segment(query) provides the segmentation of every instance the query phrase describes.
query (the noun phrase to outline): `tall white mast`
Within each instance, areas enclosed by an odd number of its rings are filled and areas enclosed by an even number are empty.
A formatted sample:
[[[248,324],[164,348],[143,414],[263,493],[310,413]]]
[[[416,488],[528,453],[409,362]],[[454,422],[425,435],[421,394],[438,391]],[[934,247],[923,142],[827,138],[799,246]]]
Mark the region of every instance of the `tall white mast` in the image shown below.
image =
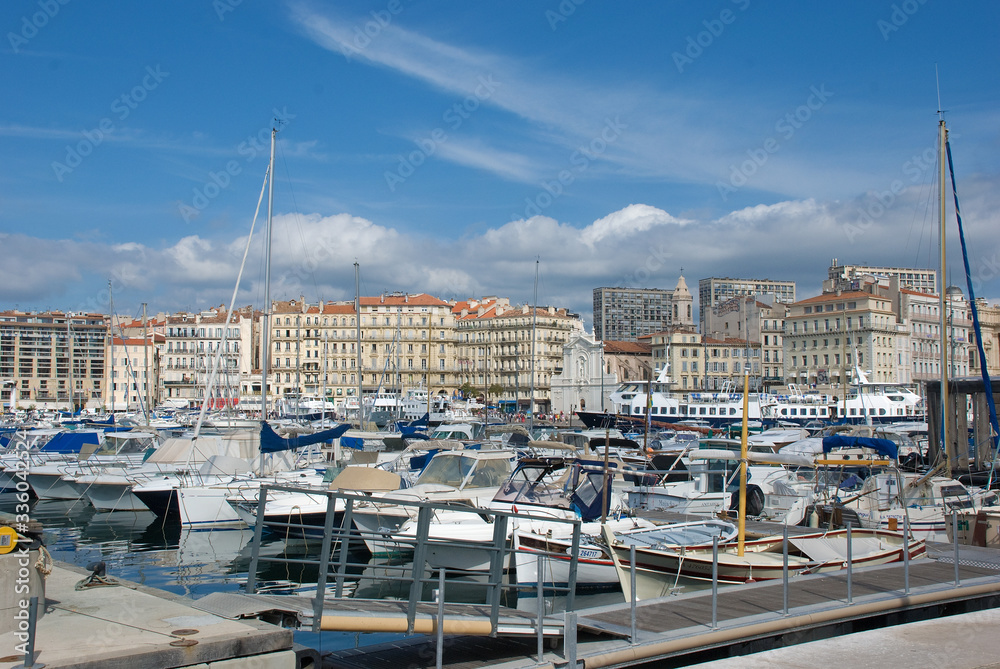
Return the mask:
[[[534,283],[534,287],[532,311],[533,316],[532,327],[530,387],[529,406],[529,432],[533,427],[533,422],[535,414],[535,400],[534,396],[535,384],[535,368],[536,346],[537,316],[537,300],[539,260],[536,257],[536,269]]]
[[[270,279],[271,261],[270,254],[272,227],[273,205],[273,178],[275,151],[275,145],[277,128],[273,127],[271,132],[270,157],[268,172],[268,203],[266,233],[264,309],[262,335],[262,357],[261,364],[262,370],[261,389],[262,395],[261,403],[262,409],[261,420],[266,422],[268,414],[268,393],[270,321],[270,316],[272,307],[270,296]]]
[[[147,427],[150,423],[150,387],[149,364],[149,351],[148,324],[146,311],[147,305],[144,301],[142,305],[143,311],[143,332],[144,354],[144,379],[145,401],[144,414]]]
[[[364,409],[362,393],[363,387],[362,361],[361,344],[361,320],[360,299],[359,276],[359,264],[356,260],[354,264],[355,272],[355,285],[356,289],[355,302],[355,306],[357,322],[356,336],[357,340],[357,371],[358,375],[357,380],[358,382],[357,393],[359,429],[364,429]]]
[[[939,290],[940,331],[941,399],[942,438],[946,463],[947,477],[952,475],[953,446],[949,432],[949,403],[948,380],[949,376],[948,363],[948,341],[946,325],[946,183],[945,167],[947,134],[943,113],[939,111],[939,181],[940,267]]]
[[[111,397],[111,410],[113,415],[115,408],[115,386],[114,361],[115,357],[114,342],[114,313],[112,287],[112,281],[108,280],[109,290],[109,330],[111,335],[110,344],[110,378],[108,391],[110,391]]]

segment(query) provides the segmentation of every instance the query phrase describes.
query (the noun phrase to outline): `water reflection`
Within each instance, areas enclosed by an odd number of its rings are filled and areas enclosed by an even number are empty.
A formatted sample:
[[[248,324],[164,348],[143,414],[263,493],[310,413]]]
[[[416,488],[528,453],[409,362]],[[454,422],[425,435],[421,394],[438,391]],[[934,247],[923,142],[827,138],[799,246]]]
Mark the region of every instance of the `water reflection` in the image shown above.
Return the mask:
[[[86,503],[43,499],[34,503],[29,517],[44,527],[45,545],[55,559],[84,568],[91,562],[105,561],[109,575],[196,599],[214,592],[239,592],[245,586],[251,560],[252,530],[246,529],[193,530],[157,517],[149,512],[98,513]],[[268,557],[317,560],[322,544],[319,539],[264,535],[256,579],[259,592],[314,595],[318,572],[317,566],[270,561]],[[391,578],[409,575],[401,569],[407,563],[351,552],[343,588],[343,596],[373,599],[408,599],[410,582]],[[297,630],[295,637],[298,642],[327,650],[352,647],[396,639],[399,635],[314,634]],[[445,594],[449,601],[484,603],[487,590],[477,579],[448,577]],[[621,601],[621,592],[576,597],[575,608]],[[532,596],[516,598],[512,591],[504,596],[502,605],[537,611],[537,599]],[[545,596],[546,613],[565,610],[565,599]],[[423,599],[430,601],[436,581],[423,586]],[[337,579],[331,574],[327,592],[333,597]],[[0,504],[1,509],[13,511],[13,505]],[[335,563],[340,554],[336,550],[331,557]],[[429,570],[424,577],[437,577]]]

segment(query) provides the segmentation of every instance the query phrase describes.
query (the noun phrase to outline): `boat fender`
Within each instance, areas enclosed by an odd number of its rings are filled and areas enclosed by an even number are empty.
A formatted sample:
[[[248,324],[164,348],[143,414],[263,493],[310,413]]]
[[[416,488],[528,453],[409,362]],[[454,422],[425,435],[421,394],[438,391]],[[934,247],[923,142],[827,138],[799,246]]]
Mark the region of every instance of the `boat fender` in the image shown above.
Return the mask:
[[[819,515],[814,505],[809,517],[808,526],[811,528],[819,528]]]

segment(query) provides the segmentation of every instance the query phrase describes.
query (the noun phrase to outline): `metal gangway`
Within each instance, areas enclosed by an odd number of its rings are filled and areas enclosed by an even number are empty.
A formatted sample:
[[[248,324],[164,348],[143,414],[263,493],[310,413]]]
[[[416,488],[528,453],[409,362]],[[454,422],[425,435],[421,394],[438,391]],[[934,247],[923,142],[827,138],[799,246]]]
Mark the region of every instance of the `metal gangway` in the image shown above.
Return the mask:
[[[546,619],[545,596],[566,596],[566,610],[573,610],[581,539],[581,519],[533,515],[529,507],[508,510],[475,507],[463,502],[444,503],[376,497],[369,494],[281,485],[263,485],[258,494],[246,593],[282,600],[291,609],[299,610],[299,622],[313,631],[384,632],[488,635],[492,637],[536,635],[540,639],[563,634],[560,619]],[[568,552],[536,553],[537,573],[544,575],[543,558],[561,559],[566,562],[569,576],[565,583],[544,582],[544,576],[531,585],[517,584],[513,578],[516,551],[511,537],[518,525],[533,520],[567,527],[561,535],[572,539]],[[351,586],[370,561],[365,539],[391,544],[393,555],[411,556],[379,563],[380,580],[406,590],[406,600],[351,596]],[[314,596],[265,595],[257,576],[267,562],[317,569]],[[263,522],[266,500],[275,493],[303,493],[326,507],[322,526],[291,519]],[[360,530],[353,520],[356,513],[392,506],[405,510],[415,531],[404,534]],[[264,554],[261,550],[266,533],[287,537],[309,537],[319,541],[318,553],[298,557]],[[478,551],[485,557],[486,569],[437,568],[430,557],[450,551]],[[469,526],[478,526],[477,538],[435,538],[430,530],[432,521],[445,515]],[[525,611],[503,605],[517,593],[529,590],[537,597],[538,611]],[[462,581],[462,590],[481,589],[483,594],[475,604],[448,600],[448,593],[458,581]]]

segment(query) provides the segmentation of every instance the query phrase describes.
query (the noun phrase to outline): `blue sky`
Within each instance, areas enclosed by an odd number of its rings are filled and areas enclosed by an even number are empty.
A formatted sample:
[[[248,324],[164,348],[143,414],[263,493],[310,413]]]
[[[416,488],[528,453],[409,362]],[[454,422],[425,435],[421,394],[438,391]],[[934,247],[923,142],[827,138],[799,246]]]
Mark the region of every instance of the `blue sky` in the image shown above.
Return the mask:
[[[800,298],[818,293],[829,262],[936,266],[936,65],[952,140],[978,295],[1000,299],[1000,6],[993,2],[763,2],[756,0],[615,3],[590,0],[535,2],[239,2],[235,0],[129,3],[108,7],[70,0],[7,1],[1,8],[4,105],[0,106],[0,241],[0,308],[106,310],[110,280],[118,312],[194,310],[230,301],[266,168],[268,133],[275,115],[282,119],[275,173],[272,297],[334,300],[354,296],[353,262],[361,265],[362,292],[421,291],[458,299],[499,293],[519,303],[531,300],[535,258],[540,261],[539,300],[590,315],[593,287],[615,285],[673,288],[681,269],[694,292],[699,278],[716,275],[797,280]],[[262,231],[257,227],[237,303],[263,304]],[[951,282],[963,283],[957,239],[949,240]]]

